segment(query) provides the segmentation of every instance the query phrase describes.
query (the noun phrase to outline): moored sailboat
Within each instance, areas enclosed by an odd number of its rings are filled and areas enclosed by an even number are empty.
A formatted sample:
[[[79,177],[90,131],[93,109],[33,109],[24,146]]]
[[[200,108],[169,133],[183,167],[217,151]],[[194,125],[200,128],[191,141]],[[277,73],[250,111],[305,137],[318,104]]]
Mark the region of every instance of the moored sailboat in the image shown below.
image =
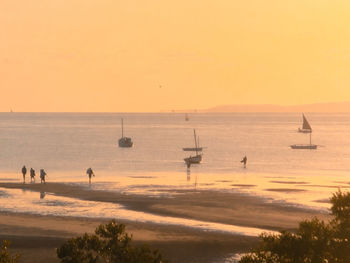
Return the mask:
[[[119,147],[125,148],[129,148],[133,146],[133,144],[132,139],[128,137],[124,137],[123,124],[123,119],[121,119],[122,133],[122,137],[119,139],[118,144],[119,142]]]
[[[194,135],[195,147],[193,148],[183,148],[184,151],[195,151],[196,153],[196,155],[195,156],[191,156],[186,158],[184,158],[185,163],[188,164],[199,164],[202,160],[202,154],[200,153],[198,153],[202,151],[202,148],[200,147],[198,147],[198,143],[195,128],[194,131]]]
[[[303,126],[301,130],[299,127],[298,132],[305,133],[309,133],[310,138],[309,140],[309,144],[296,144],[289,146],[293,149],[317,149],[317,145],[313,144],[312,143],[312,130],[311,126],[307,120],[304,114],[303,115]]]

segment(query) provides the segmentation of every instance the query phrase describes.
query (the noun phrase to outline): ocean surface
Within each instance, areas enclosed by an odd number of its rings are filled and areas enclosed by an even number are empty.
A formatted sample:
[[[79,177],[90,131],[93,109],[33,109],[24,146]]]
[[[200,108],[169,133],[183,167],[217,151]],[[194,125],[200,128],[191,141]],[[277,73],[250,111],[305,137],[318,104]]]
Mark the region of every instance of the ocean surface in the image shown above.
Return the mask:
[[[292,150],[290,144],[309,143],[309,135],[298,133],[297,129],[301,126],[302,115],[298,113],[195,113],[189,114],[189,121],[185,121],[185,114],[171,113],[0,113],[0,181],[22,181],[20,171],[23,165],[34,168],[38,174],[41,167],[48,173],[47,181],[62,182],[87,185],[86,169],[91,166],[97,176],[93,180],[94,189],[140,194],[155,195],[173,194],[173,189],[207,189],[215,191],[233,191],[261,196],[271,202],[283,202],[289,205],[298,205],[324,210],[329,207],[328,198],[339,188],[347,190],[350,186],[350,114],[337,114],[311,113],[306,115],[313,129],[312,142],[319,145],[318,150]],[[204,147],[203,162],[199,165],[193,165],[189,174],[183,160],[191,153],[182,151],[182,147],[194,147],[193,128],[199,137],[200,145]],[[124,134],[134,140],[134,148],[119,148],[117,144],[121,134],[121,118],[124,118]],[[243,168],[240,161],[245,154],[248,158],[247,169]]]

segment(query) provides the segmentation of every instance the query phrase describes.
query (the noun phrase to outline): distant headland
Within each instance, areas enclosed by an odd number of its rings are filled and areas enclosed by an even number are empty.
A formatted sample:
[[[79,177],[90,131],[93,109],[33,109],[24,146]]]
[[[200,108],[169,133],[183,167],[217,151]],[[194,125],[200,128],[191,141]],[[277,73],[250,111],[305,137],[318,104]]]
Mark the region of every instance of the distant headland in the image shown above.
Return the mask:
[[[350,101],[344,102],[318,103],[309,104],[291,105],[263,104],[243,104],[221,105],[205,109],[197,109],[175,110],[171,110],[170,112],[179,113],[208,112],[321,112],[325,113],[328,112],[332,113],[339,112],[337,113],[346,112],[350,112]],[[168,112],[170,111],[160,111],[163,112]]]

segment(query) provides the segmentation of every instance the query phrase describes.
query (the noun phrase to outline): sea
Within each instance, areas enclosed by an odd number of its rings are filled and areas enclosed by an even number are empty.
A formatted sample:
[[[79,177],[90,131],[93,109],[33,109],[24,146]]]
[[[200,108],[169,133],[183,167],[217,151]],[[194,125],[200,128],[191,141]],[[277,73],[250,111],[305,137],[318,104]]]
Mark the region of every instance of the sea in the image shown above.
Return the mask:
[[[311,141],[318,146],[317,150],[298,150],[289,148],[293,144],[309,144],[310,134],[297,133],[302,123],[302,113],[188,113],[189,120],[185,121],[185,113],[14,113],[0,113],[0,182],[22,182],[21,168],[24,164],[28,169],[32,167],[39,173],[39,169],[45,169],[48,182],[60,182],[88,187],[87,168],[92,167],[96,176],[92,178],[92,188],[97,190],[121,192],[127,194],[148,195],[158,197],[175,195],[176,190],[203,190],[240,193],[264,198],[268,202],[276,202],[291,206],[299,206],[327,213],[330,207],[329,198],[337,191],[347,191],[350,187],[350,113],[305,113],[313,130]],[[96,214],[84,214],[88,205],[78,200],[60,200],[49,193],[41,193],[40,200],[56,200],[57,208],[54,212],[49,209],[30,209],[28,205],[9,205],[8,199],[22,198],[18,192],[8,189],[1,189],[0,208],[5,211],[50,213],[56,216],[64,210],[66,216],[72,215],[70,208],[75,207],[74,216],[101,217],[112,217],[114,212],[106,213],[106,209],[96,209]],[[203,150],[203,160],[201,164],[192,165],[189,172],[183,159],[196,153],[182,151],[182,147],[195,147],[194,128],[199,138],[199,143]],[[118,141],[121,136],[121,121],[122,117],[124,121],[124,135],[133,138],[134,148],[118,148]],[[27,194],[37,206],[39,196]],[[245,155],[248,159],[246,169],[240,161]],[[81,205],[82,209],[77,209],[77,204]]]

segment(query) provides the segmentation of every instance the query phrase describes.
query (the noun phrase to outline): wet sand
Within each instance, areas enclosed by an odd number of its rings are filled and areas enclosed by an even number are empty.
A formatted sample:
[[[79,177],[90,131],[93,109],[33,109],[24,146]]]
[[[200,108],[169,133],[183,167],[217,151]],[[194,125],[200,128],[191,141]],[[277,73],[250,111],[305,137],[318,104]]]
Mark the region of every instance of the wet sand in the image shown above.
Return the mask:
[[[235,225],[262,228],[272,230],[295,229],[299,221],[316,216],[325,219],[330,216],[317,211],[293,206],[288,206],[282,203],[272,203],[262,198],[236,193],[223,193],[212,191],[178,191],[170,197],[153,197],[92,190],[73,185],[57,183],[37,184],[0,183],[0,187],[32,190],[39,192],[49,192],[57,195],[93,201],[101,201],[121,204],[129,209],[167,216],[172,216]],[[127,226],[127,231],[133,235],[136,243],[147,243],[155,248],[159,248],[165,257],[172,262],[210,262],[221,259],[230,253],[243,252],[255,244],[257,238],[234,235],[226,233],[202,231],[180,226],[173,226],[127,221],[123,221]],[[106,222],[107,220],[82,218],[41,216],[2,212],[0,216],[0,238],[14,241],[12,247],[23,255],[21,262],[58,262],[56,258],[55,249],[68,238],[87,232],[92,233],[98,224]]]
[[[133,242],[138,245],[147,243],[151,248],[159,249],[164,257],[172,262],[211,262],[222,259],[231,253],[246,251],[255,244],[257,239],[253,237],[246,237],[220,233],[198,231],[183,227],[168,226],[145,223],[121,222],[127,225],[126,231],[133,235]],[[13,252],[21,254],[21,262],[27,263],[46,262],[59,262],[56,255],[56,249],[69,238],[86,233],[92,233],[96,227],[101,223],[106,223],[107,220],[73,218],[51,217],[36,216],[32,215],[7,213],[5,214],[0,214],[0,238],[10,240],[12,243],[11,247]]]

